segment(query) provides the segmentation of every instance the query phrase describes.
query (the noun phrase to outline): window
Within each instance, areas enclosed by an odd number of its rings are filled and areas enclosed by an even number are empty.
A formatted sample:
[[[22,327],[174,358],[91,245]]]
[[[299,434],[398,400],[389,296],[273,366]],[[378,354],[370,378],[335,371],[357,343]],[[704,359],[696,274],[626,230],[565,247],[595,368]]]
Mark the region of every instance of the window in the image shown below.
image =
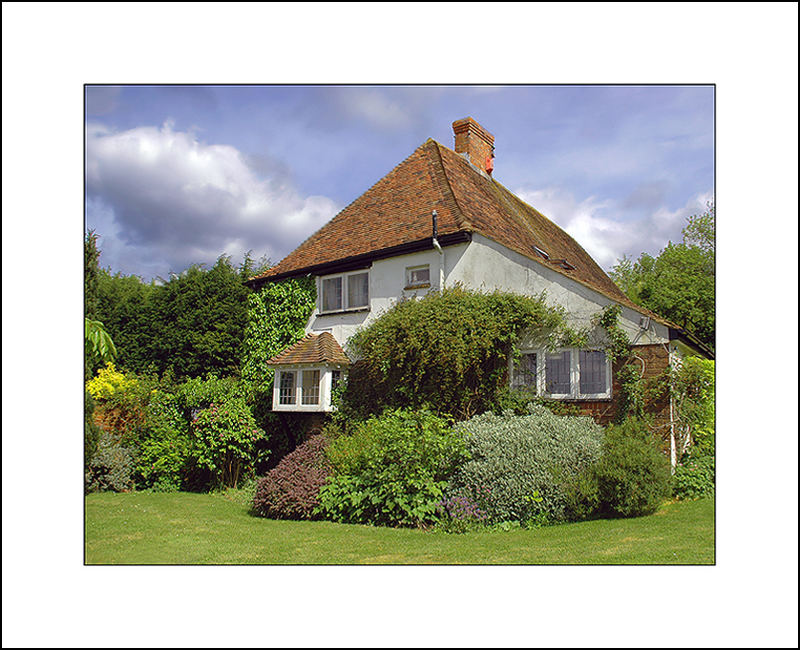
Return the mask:
[[[580,378],[579,383],[580,388],[579,392],[583,395],[590,395],[605,394],[607,391],[607,361],[605,352],[596,350],[580,350],[579,373]]]
[[[532,388],[535,390],[537,386],[537,357],[536,353],[522,353],[519,362],[514,366],[512,374],[511,385],[512,389],[519,389]]]
[[[356,308],[368,306],[369,283],[369,276],[367,272],[347,276],[348,294],[348,308]]]
[[[429,265],[422,265],[424,266],[410,267],[406,267],[406,282],[407,288],[429,286],[430,284],[430,270]]]
[[[319,388],[320,370],[304,370],[302,373],[302,392],[301,405],[315,405],[319,404]]]
[[[288,405],[295,404],[295,373],[291,371],[281,371],[280,375],[279,390],[279,403]]]
[[[568,395],[572,394],[571,387],[571,351],[568,350],[554,354],[547,354],[545,368],[545,389],[548,394],[553,395]]]
[[[369,306],[369,272],[361,271],[354,273],[322,278],[321,287],[321,304],[320,309],[322,313],[364,308]]]
[[[341,370],[333,370],[331,374],[331,392],[333,393],[337,388],[340,384],[341,380]]]
[[[343,298],[342,286],[343,278],[341,277],[325,278],[322,282],[322,312],[341,310],[343,307],[342,297]]]

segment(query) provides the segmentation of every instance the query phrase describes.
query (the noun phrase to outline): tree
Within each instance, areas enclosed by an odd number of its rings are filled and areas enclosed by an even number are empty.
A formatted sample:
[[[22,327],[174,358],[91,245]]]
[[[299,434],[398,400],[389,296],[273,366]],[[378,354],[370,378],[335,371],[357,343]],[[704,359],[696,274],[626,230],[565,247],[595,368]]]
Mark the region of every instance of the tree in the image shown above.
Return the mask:
[[[84,289],[85,317],[94,319],[96,317],[98,305],[98,283],[99,267],[98,262],[100,253],[97,248],[97,240],[98,236],[94,230],[90,230],[85,234],[84,245]]]
[[[713,351],[715,338],[715,205],[709,202],[706,212],[690,217],[682,232],[683,242],[676,244],[670,242],[655,258],[643,252],[636,262],[624,256],[612,269],[610,275],[630,299],[693,333]]]

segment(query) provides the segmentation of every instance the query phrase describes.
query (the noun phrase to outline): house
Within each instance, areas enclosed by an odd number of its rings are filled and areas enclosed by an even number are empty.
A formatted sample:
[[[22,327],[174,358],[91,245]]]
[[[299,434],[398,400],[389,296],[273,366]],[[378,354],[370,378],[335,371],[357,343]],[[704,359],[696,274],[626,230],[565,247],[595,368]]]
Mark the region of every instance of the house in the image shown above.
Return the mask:
[[[330,395],[353,359],[347,352],[351,335],[402,298],[409,298],[458,283],[475,290],[503,290],[535,296],[545,291],[548,300],[565,308],[572,326],[583,327],[605,307],[616,303],[621,309],[619,323],[633,343],[645,377],[658,374],[682,355],[706,351],[689,333],[633,303],[572,237],[543,215],[514,195],[493,178],[494,137],[471,117],[454,122],[454,151],[430,139],[272,268],[249,281],[252,286],[310,274],[316,278],[318,302],[308,324],[306,337],[269,361],[276,370],[273,403],[274,411],[319,412],[330,410]],[[612,418],[619,390],[615,373],[602,349],[544,351],[535,341],[521,341],[521,362],[509,372],[512,386],[534,388],[539,394],[570,402],[602,422]],[[658,416],[669,425],[669,403],[662,404]]]

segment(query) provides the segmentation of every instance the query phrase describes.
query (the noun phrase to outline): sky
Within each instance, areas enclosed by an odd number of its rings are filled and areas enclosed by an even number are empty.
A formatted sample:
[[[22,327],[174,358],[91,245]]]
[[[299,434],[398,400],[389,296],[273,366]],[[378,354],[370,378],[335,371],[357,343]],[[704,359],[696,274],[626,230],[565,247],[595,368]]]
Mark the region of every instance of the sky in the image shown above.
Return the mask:
[[[148,280],[180,272],[192,264],[212,265],[223,253],[238,265],[247,251],[276,263],[430,137],[453,149],[452,122],[470,115],[495,136],[495,179],[570,233],[606,270],[624,255],[657,254],[668,241],[679,241],[686,217],[702,212],[714,195],[714,86],[355,86],[329,85],[307,86],[86,86],[85,90],[85,226],[98,232],[102,267]]]

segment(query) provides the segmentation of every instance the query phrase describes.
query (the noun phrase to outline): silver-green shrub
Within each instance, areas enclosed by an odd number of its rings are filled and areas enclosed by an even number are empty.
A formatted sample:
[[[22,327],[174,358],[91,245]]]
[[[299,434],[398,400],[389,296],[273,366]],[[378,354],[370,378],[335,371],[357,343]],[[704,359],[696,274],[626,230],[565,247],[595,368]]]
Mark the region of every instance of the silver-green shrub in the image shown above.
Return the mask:
[[[604,429],[589,417],[557,416],[543,406],[531,406],[531,415],[515,416],[508,413],[502,416],[486,413],[459,424],[456,429],[466,434],[467,447],[470,458],[453,476],[448,492],[473,499],[488,516],[490,522],[542,520],[560,521],[565,519],[565,509],[568,487],[577,481],[581,472],[600,458]]]

